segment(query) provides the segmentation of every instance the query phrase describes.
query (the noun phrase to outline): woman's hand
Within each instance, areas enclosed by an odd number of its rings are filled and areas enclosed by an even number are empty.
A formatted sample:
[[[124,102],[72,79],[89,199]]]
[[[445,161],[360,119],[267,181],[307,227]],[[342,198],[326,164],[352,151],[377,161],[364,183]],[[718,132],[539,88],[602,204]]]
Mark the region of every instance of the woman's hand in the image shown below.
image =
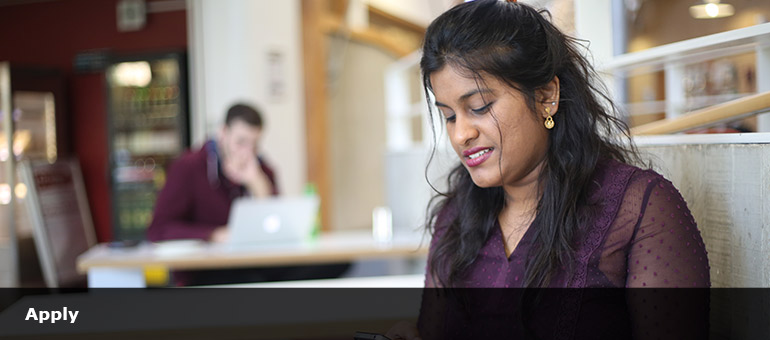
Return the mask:
[[[405,321],[400,321],[390,328],[385,336],[392,340],[421,340],[418,330],[416,326],[413,322]]]

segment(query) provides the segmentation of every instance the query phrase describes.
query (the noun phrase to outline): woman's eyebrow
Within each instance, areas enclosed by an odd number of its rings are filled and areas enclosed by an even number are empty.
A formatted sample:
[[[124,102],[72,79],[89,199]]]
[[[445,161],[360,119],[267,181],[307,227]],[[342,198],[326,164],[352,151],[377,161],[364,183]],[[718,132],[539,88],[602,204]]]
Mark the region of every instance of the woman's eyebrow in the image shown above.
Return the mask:
[[[475,89],[471,90],[464,94],[459,97],[459,101],[463,101],[472,96],[478,94],[483,94],[490,93],[494,92],[492,90],[487,88],[482,88],[484,89]],[[435,105],[438,106],[445,107],[449,107],[449,106],[438,101],[435,101]]]
[[[469,91],[458,98],[462,101],[465,100],[470,97],[477,94],[483,94],[490,93],[494,92],[490,89],[486,88],[479,88]]]

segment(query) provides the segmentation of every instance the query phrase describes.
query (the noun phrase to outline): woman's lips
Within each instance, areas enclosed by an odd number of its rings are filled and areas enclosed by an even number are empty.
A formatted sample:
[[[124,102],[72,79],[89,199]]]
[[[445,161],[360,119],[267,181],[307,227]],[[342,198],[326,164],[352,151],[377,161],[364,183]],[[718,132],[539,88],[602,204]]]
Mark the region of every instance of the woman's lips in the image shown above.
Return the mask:
[[[488,148],[478,147],[467,150],[463,152],[465,162],[467,166],[472,167],[477,166],[481,164],[490,157],[494,149],[490,147]]]

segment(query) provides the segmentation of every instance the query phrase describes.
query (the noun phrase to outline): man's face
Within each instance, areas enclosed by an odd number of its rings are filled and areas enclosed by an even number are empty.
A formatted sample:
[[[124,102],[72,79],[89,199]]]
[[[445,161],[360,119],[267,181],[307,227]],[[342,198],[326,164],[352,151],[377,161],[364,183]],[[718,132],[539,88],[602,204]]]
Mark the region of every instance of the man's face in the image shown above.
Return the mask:
[[[220,135],[220,145],[223,158],[233,157],[234,159],[244,159],[242,160],[252,159],[258,153],[258,144],[262,134],[262,128],[250,125],[242,120],[237,119],[222,128]]]

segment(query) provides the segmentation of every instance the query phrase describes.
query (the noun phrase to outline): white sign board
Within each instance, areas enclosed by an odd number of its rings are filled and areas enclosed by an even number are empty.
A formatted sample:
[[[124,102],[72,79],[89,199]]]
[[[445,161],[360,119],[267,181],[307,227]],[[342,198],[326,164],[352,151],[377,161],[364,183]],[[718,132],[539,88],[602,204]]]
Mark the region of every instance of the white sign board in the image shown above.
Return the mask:
[[[76,258],[95,244],[95,236],[80,169],[76,160],[61,160],[55,163],[23,161],[20,165],[21,178],[28,188],[27,205],[33,227],[33,233],[46,285],[51,288],[66,286],[84,280],[84,276],[79,274],[76,269]]]

